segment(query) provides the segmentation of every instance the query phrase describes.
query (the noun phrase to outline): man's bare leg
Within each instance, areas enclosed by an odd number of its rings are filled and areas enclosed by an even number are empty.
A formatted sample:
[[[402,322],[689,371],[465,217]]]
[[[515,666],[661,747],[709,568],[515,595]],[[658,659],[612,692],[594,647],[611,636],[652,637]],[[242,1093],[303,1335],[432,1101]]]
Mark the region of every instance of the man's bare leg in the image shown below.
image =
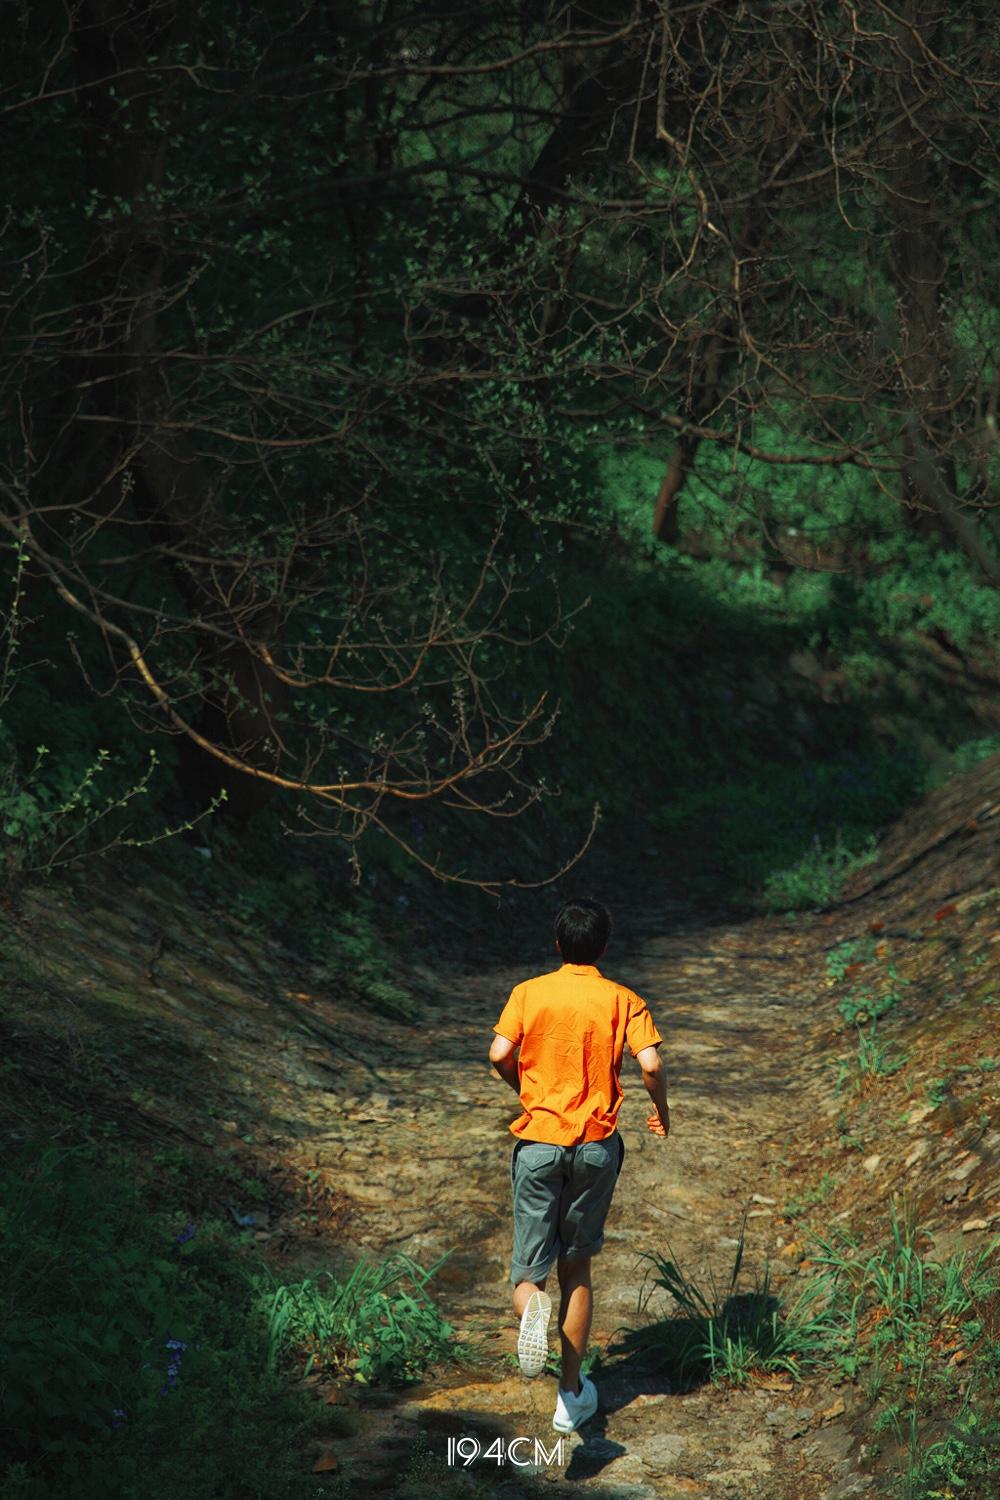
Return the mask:
[[[567,1260],[560,1258],[557,1269],[561,1293],[559,1320],[562,1346],[562,1371],[560,1383],[563,1390],[576,1395],[579,1389],[581,1362],[586,1352],[592,1319],[593,1299],[591,1283],[591,1256]]]

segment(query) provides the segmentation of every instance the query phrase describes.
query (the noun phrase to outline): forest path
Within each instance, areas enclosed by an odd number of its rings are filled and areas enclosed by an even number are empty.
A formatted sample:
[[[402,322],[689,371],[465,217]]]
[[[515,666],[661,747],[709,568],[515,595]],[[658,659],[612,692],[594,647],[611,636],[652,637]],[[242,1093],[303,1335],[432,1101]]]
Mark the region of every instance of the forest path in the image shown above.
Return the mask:
[[[513,985],[538,965],[461,971],[414,952],[406,966],[433,1000],[416,1025],[362,1011],[321,965],[307,966],[227,913],[197,903],[168,880],[146,885],[117,878],[31,895],[18,923],[47,992],[45,1032],[71,1049],[92,1048],[80,1081],[104,1079],[81,1105],[162,1146],[172,1139],[210,1147],[213,1163],[315,1187],[316,1221],[302,1221],[300,1197],[266,1215],[252,1198],[235,1207],[254,1211],[261,1250],[286,1279],[399,1249],[426,1266],[448,1252],[431,1288],[446,1317],[487,1351],[476,1363],[442,1371],[417,1389],[333,1393],[357,1406],[358,1433],[334,1442],[338,1476],[358,1495],[391,1495],[416,1452],[441,1465],[451,1436],[540,1438],[552,1449],[556,1376],[524,1380],[515,1367],[516,1328],[510,1308],[510,1124],[518,1104],[485,1060],[493,1024]],[[629,915],[629,930],[601,966],[646,997],[665,1041],[673,1127],[667,1143],[646,1131],[647,1100],[636,1064],[626,1057],[621,1127],[627,1151],[601,1254],[594,1261],[595,1313],[592,1341],[601,1349],[599,1414],[532,1478],[481,1457],[473,1472],[510,1500],[544,1493],[597,1500],[696,1495],[754,1500],[834,1500],[863,1493],[871,1481],[855,1473],[849,1409],[853,1388],[771,1379],[740,1389],[703,1385],[683,1395],[615,1348],[616,1332],[669,1314],[662,1300],[637,1313],[647,1250],[667,1254],[698,1284],[727,1283],[746,1211],[745,1288],[769,1262],[774,1288],[794,1296],[801,1255],[781,1209],[802,1184],[819,1176],[837,1108],[825,1055],[828,1027],[823,950],[835,937],[836,916],[716,923],[652,904]]]
[[[737,926],[689,926],[656,935],[663,920],[648,910],[633,925],[646,934],[622,966],[611,952],[603,966],[646,997],[666,1042],[673,1134],[666,1143],[645,1130],[648,1103],[637,1066],[626,1057],[621,1127],[627,1151],[601,1254],[594,1261],[595,1313],[592,1341],[602,1350],[599,1415],[564,1443],[560,1461],[544,1462],[538,1478],[553,1480],[552,1493],[618,1500],[697,1495],[759,1500],[829,1500],[863,1493],[871,1481],[855,1473],[841,1395],[827,1386],[775,1378],[741,1391],[704,1385],[682,1395],[613,1348],[616,1331],[662,1318],[670,1305],[655,1298],[644,1315],[636,1313],[647,1250],[666,1254],[700,1285],[728,1283],[745,1218],[744,1290],[769,1262],[773,1286],[794,1296],[799,1255],[780,1213],[797,1186],[792,1175],[832,1103],[830,1074],[808,1043],[822,966],[800,927],[769,918]],[[424,1265],[449,1252],[433,1284],[444,1314],[495,1352],[492,1367],[427,1383],[406,1397],[362,1403],[378,1420],[354,1441],[336,1444],[342,1465],[371,1494],[404,1468],[420,1431],[426,1447],[443,1459],[449,1438],[539,1438],[552,1449],[556,1375],[526,1381],[515,1368],[516,1329],[509,1302],[510,1206],[508,1124],[518,1111],[514,1095],[492,1076],[485,1059],[492,1024],[522,970],[485,973],[439,1006],[423,1030],[367,1043],[377,1076],[360,1085],[341,1116],[309,1141],[318,1165],[335,1168],[337,1184],[365,1213],[352,1221],[356,1251],[403,1250]],[[472,1471],[510,1497],[521,1493],[516,1466],[480,1456]]]
[[[665,1040],[674,1130],[666,1143],[646,1132],[647,1102],[635,1063],[626,1059],[621,1127],[628,1151],[594,1276],[600,1412],[535,1479],[479,1458],[480,1489],[516,1500],[637,1500],[688,1495],[756,1500],[846,1500],[873,1488],[874,1477],[856,1471],[871,1414],[856,1384],[757,1378],[740,1389],[705,1385],[683,1394],[623,1353],[617,1331],[670,1316],[669,1305],[636,1312],[647,1250],[669,1255],[697,1283],[727,1282],[746,1210],[745,1287],[769,1264],[773,1288],[790,1303],[809,1276],[800,1218],[785,1211],[797,1196],[877,1250],[892,1194],[915,1200],[929,1256],[966,1250],[1000,1220],[1000,1119],[995,1089],[1000,755],[939,787],[885,835],[877,866],[862,869],[835,909],[808,916],[735,921],[658,901],[651,880],[635,902],[618,890],[619,930],[604,968],[647,998]],[[24,1080],[24,1118],[45,1091],[71,1095],[79,1114],[159,1153],[172,1146],[188,1153],[185,1209],[193,1221],[237,1213],[280,1279],[349,1266],[359,1254],[404,1250],[425,1266],[447,1252],[431,1288],[446,1316],[485,1353],[414,1388],[384,1392],[308,1377],[321,1398],[356,1406],[357,1436],[332,1439],[334,1467],[317,1473],[313,1495],[332,1480],[333,1494],[459,1500],[443,1466],[449,1437],[540,1438],[552,1449],[555,1376],[526,1381],[517,1373],[508,1270],[510,1249],[509,1126],[517,1103],[485,1061],[492,1026],[514,983],[546,964],[523,930],[493,931],[519,963],[449,963],[436,951],[397,955],[422,999],[418,1024],[376,1016],[328,966],[309,963],[205,891],[125,862],[27,890],[0,930],[7,1000],[4,1040]],[[890,1035],[912,1060],[873,1089],[835,1094],[830,1062],[851,1045],[827,985],[830,948],[882,933],[860,966],[860,990],[911,987]],[[881,1477],[897,1462],[886,1432]],[[432,1477],[398,1486],[416,1466]]]

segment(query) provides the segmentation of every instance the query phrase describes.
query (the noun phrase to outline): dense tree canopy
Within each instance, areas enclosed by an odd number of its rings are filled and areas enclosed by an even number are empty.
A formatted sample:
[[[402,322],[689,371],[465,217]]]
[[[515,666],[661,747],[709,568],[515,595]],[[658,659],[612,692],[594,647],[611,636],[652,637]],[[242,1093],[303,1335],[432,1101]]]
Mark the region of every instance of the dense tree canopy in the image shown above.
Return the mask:
[[[522,758],[551,728],[552,699],[519,691],[518,655],[561,640],[567,613],[555,576],[565,527],[608,528],[601,466],[617,457],[644,478],[648,524],[665,545],[696,549],[712,514],[716,545],[752,546],[794,568],[879,569],[907,531],[965,559],[979,581],[997,582],[997,21],[987,0],[872,0],[523,2],[181,6],[166,0],[74,0],[12,7],[5,85],[2,528],[18,563],[20,598],[8,645],[33,613],[50,617],[60,672],[126,704],[142,728],[177,736],[182,782],[198,806],[222,787],[244,813],[275,787],[298,794],[305,824],[354,839],[376,825],[412,848],[405,819],[428,798],[498,817],[516,814],[546,789]]]

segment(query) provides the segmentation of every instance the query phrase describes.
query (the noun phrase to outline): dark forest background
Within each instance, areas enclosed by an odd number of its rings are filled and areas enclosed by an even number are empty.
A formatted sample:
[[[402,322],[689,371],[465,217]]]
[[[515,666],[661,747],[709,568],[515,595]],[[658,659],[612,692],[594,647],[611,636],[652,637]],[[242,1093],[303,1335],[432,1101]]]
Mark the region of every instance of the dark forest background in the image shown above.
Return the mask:
[[[95,3],[11,5],[5,10],[2,439],[0,474],[6,603],[0,714],[0,802],[8,876],[45,872],[105,845],[139,844],[318,954],[332,943],[331,912],[355,926],[422,901],[468,911],[427,873],[503,893],[553,877],[594,836],[595,867],[654,870],[676,895],[797,906],[821,905],[915,792],[998,745],[997,17],[987,0],[844,3],[403,3],[231,6]]]

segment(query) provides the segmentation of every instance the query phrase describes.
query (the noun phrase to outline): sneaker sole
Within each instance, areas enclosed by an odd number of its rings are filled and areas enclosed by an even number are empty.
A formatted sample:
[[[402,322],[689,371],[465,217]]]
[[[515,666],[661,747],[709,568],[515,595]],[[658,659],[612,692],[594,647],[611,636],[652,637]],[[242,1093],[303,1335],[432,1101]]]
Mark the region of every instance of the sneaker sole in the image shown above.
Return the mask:
[[[546,1292],[534,1292],[530,1296],[521,1320],[518,1342],[518,1357],[521,1373],[527,1377],[532,1378],[540,1374],[545,1367],[548,1355],[547,1331],[552,1309],[551,1300]]]

